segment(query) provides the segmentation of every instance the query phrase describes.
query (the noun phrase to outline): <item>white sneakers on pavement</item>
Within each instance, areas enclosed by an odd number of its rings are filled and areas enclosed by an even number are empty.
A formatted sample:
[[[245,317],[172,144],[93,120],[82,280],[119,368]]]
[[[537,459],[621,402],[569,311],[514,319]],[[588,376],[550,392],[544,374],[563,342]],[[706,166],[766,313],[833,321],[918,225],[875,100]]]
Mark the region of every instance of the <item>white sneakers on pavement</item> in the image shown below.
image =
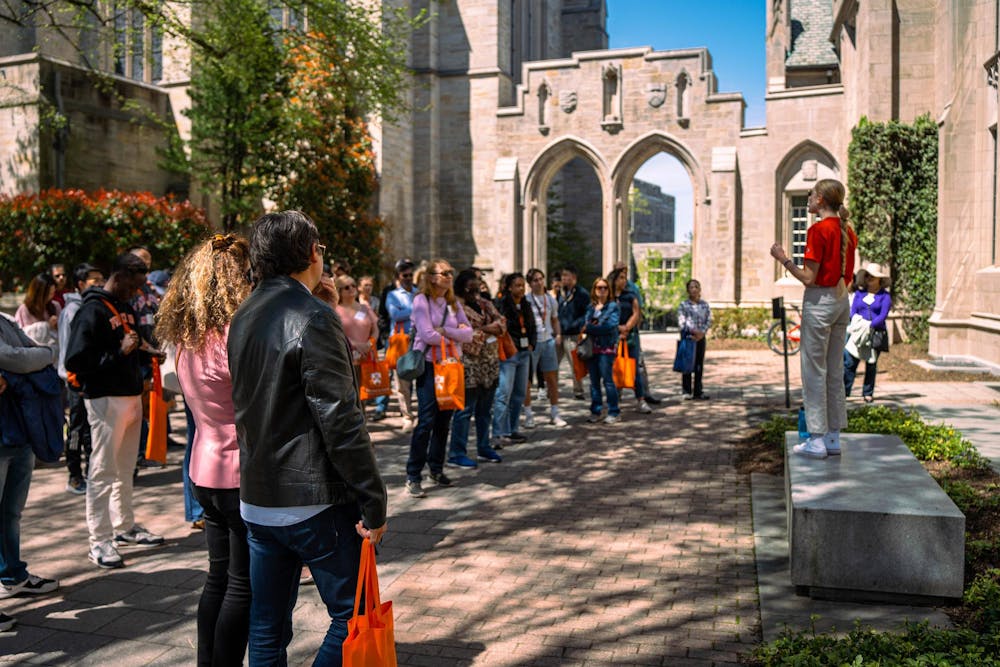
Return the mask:
[[[806,457],[820,459],[825,459],[828,455],[827,449],[825,445],[823,435],[816,437],[812,437],[806,441],[793,446],[794,453]]]

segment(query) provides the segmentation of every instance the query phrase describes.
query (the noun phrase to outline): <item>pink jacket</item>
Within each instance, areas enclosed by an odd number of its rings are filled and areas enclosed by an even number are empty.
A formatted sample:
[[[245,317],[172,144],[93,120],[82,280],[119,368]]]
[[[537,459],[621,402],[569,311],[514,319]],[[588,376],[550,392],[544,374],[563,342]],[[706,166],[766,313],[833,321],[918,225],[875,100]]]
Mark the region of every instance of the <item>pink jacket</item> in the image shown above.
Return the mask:
[[[216,489],[239,489],[240,481],[239,447],[237,442],[231,379],[228,364],[227,344],[228,328],[221,334],[209,334],[202,349],[196,353],[178,346],[176,362],[177,374],[187,405],[192,412],[196,426],[190,461],[190,477],[197,486]]]

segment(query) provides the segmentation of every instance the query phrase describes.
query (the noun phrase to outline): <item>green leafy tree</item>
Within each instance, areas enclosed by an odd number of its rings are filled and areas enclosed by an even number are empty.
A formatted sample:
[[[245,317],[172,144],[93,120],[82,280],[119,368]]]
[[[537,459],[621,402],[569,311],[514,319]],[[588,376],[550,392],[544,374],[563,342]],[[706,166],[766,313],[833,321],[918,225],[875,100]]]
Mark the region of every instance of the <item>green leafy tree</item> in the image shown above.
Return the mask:
[[[687,296],[686,284],[692,275],[692,255],[690,251],[684,254],[679,260],[677,270],[672,279],[667,281],[662,271],[654,270],[662,266],[663,256],[659,250],[650,250],[642,261],[637,263],[638,282],[644,294],[643,315],[646,321],[653,322],[675,310]]]
[[[848,153],[848,173],[849,205],[859,238],[859,253],[865,260],[887,264],[892,272],[894,299],[906,310],[919,315],[906,321],[908,333],[916,339],[926,338],[928,318],[935,302],[936,268],[938,144],[937,126],[928,114],[908,124],[895,121],[875,123],[863,117],[853,131]]]

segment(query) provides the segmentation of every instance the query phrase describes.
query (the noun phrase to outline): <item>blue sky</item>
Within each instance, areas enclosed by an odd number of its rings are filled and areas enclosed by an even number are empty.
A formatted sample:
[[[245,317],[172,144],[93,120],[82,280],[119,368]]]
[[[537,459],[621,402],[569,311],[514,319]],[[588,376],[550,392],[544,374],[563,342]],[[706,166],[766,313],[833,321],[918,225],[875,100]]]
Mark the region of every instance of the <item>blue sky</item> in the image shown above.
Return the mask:
[[[666,50],[706,46],[710,53],[720,92],[741,92],[747,104],[745,122],[746,127],[764,126],[766,0],[607,0],[609,44],[611,48],[649,46],[657,50]],[[691,232],[693,209],[689,176],[674,157],[661,153],[650,160],[637,172],[637,178],[657,184],[666,192],[676,197],[676,242],[685,242]]]

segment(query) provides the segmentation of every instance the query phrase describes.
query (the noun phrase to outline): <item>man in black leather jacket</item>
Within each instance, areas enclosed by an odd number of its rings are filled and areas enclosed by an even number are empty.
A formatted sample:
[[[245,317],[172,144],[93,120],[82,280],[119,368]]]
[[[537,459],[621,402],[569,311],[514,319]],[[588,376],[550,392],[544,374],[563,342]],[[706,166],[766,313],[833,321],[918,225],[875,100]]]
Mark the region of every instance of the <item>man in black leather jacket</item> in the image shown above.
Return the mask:
[[[353,610],[362,536],[378,543],[386,529],[387,497],[358,397],[349,346],[338,318],[330,307],[312,295],[322,276],[323,251],[314,222],[298,211],[267,214],[255,222],[249,252],[256,288],[233,317],[227,342],[241,464],[241,513],[248,526],[252,594],[249,648],[250,665],[284,664],[292,633],[290,625],[302,564],[307,564],[331,617],[331,625],[314,664],[341,665],[341,645]]]

